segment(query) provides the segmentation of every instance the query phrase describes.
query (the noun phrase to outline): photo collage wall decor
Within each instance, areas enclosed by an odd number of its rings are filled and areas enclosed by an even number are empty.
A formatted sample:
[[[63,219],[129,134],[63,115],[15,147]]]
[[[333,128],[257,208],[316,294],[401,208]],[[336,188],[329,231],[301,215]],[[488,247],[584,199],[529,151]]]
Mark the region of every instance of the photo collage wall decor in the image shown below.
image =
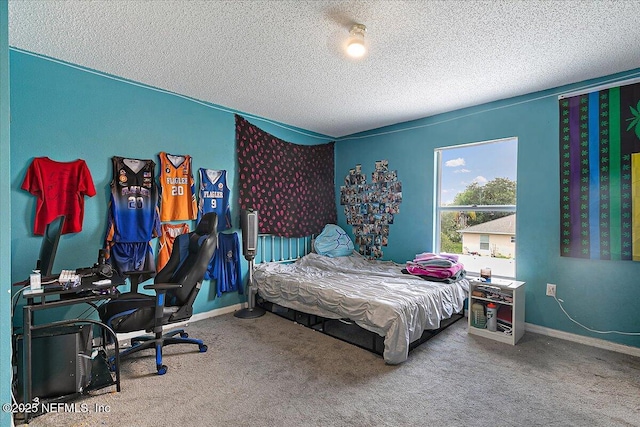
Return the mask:
[[[394,223],[394,215],[399,214],[399,206],[402,201],[402,185],[397,176],[397,171],[388,171],[388,160],[375,161],[375,170],[372,174],[371,183],[367,183],[366,176],[362,171],[360,163],[350,170],[341,189],[340,203],[344,208],[347,224],[352,225],[355,239],[354,243],[358,246],[361,254],[371,259],[377,259],[383,256],[382,247],[388,245],[389,231],[389,225]]]

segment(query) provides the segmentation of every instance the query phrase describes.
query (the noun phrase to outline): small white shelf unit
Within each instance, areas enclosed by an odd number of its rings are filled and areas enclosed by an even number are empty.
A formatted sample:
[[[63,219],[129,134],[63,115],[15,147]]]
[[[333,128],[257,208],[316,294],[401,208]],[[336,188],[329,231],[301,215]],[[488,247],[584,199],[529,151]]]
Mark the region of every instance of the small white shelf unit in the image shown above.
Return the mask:
[[[525,324],[525,282],[515,280],[494,278],[489,282],[484,282],[477,278],[470,278],[470,283],[468,307],[468,333],[481,336],[512,345],[516,344],[524,334]],[[511,335],[500,330],[494,331],[473,326],[471,306],[475,303],[482,303],[485,307],[490,301],[498,305],[498,310],[502,306],[511,306]],[[473,296],[474,291],[479,291],[484,295],[489,294],[482,291],[483,287],[493,287],[502,295],[510,296],[505,302],[504,298],[488,296]]]

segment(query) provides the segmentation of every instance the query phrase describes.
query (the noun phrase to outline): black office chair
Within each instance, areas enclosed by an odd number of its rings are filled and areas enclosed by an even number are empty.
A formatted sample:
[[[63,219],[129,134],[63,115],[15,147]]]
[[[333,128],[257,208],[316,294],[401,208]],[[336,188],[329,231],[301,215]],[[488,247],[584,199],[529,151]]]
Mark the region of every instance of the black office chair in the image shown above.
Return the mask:
[[[156,296],[141,294],[135,291],[122,294],[99,308],[100,319],[117,333],[124,333],[145,330],[155,334],[136,337],[131,340],[131,347],[120,352],[120,359],[143,349],[155,347],[157,372],[160,376],[166,373],[167,367],[162,364],[162,348],[167,345],[188,343],[198,345],[200,352],[207,352],[207,347],[201,340],[189,338],[182,328],[162,334],[162,326],[191,318],[193,304],[201,286],[206,271],[217,247],[217,217],[215,213],[208,213],[203,216],[195,231],[177,237],[168,263],[154,278],[154,284],[145,285],[143,289],[153,289]]]

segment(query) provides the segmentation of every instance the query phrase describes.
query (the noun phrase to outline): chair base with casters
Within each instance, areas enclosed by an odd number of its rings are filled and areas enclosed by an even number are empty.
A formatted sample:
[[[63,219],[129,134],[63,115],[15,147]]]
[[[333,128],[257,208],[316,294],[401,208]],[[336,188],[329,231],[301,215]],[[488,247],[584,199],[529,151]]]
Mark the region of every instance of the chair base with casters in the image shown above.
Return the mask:
[[[124,295],[119,305],[121,309],[129,303],[134,302],[144,314],[144,308],[154,308],[155,314],[154,325],[152,331],[154,335],[144,335],[131,338],[131,347],[120,351],[119,355],[120,359],[142,350],[149,349],[155,349],[156,357],[156,367],[158,375],[164,375],[168,368],[162,361],[162,350],[164,346],[175,344],[191,344],[198,345],[199,352],[203,353],[207,351],[208,347],[202,340],[190,338],[184,329],[176,329],[163,333],[163,325],[189,319],[191,315],[190,309],[187,313],[182,313],[172,307],[165,307],[166,292],[171,289],[179,288],[180,284],[153,284],[143,286],[148,290],[153,288],[156,292],[156,296],[133,293]],[[124,316],[127,321],[131,319],[129,311],[125,309],[123,316],[115,315],[109,319],[108,324],[112,324],[121,332],[131,332],[140,329],[141,323],[124,324],[117,321]],[[109,358],[109,366],[114,368],[115,355]],[[133,321],[139,322],[143,315],[138,318],[133,317]]]
[[[119,357],[125,357],[135,352],[151,348],[156,349],[156,367],[158,375],[164,375],[167,371],[168,367],[162,363],[162,348],[168,345],[175,344],[193,344],[198,345],[199,352],[203,353],[208,350],[208,346],[199,339],[189,338],[189,335],[182,329],[175,329],[158,336],[140,336],[131,339],[131,347],[120,352]],[[115,363],[115,356],[112,356],[109,360],[111,367],[112,359]],[[175,337],[178,333],[180,337]]]
[[[143,289],[155,291],[155,295],[142,294],[137,292],[138,279],[132,278],[132,292],[124,293],[100,308],[99,312],[101,320],[119,334],[138,331],[146,331],[152,334],[131,338],[131,347],[120,351],[119,358],[121,359],[145,349],[155,349],[157,374],[162,375],[167,372],[167,366],[163,364],[162,350],[164,346],[176,344],[186,344],[197,345],[199,352],[204,353],[208,348],[201,340],[192,338],[181,328],[163,333],[163,327],[174,323],[187,321],[191,318],[193,304],[204,279],[204,275],[214,254],[217,243],[216,225],[217,217],[214,212],[203,216],[195,231],[177,237],[169,260],[163,269],[155,276],[153,284],[144,285]]]

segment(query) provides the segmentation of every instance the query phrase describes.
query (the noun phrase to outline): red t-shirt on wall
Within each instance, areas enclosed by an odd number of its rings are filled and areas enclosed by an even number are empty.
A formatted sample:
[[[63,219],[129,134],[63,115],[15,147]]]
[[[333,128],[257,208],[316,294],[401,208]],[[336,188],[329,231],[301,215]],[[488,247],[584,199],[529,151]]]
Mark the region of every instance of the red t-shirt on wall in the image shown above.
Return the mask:
[[[46,157],[39,157],[34,159],[28,169],[21,188],[37,197],[36,211],[34,225],[34,234],[42,235],[47,224],[60,215],[66,215],[62,234],[81,232],[84,214],[84,196],[93,197],[96,193],[90,173],[85,161],[81,159],[69,162],[62,162],[54,161]]]

